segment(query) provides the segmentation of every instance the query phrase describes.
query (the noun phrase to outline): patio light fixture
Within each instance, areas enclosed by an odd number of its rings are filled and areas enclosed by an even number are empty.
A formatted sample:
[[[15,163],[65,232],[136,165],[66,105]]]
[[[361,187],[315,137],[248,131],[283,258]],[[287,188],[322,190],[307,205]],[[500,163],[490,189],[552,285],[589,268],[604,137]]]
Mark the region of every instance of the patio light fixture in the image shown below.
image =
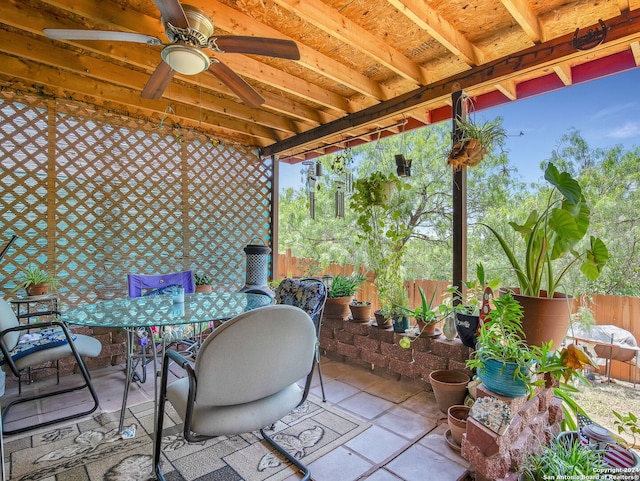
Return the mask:
[[[170,45],[164,48],[161,53],[162,59],[174,70],[179,73],[186,75],[195,75],[209,68],[210,60],[205,53],[198,49],[183,45],[175,45]]]

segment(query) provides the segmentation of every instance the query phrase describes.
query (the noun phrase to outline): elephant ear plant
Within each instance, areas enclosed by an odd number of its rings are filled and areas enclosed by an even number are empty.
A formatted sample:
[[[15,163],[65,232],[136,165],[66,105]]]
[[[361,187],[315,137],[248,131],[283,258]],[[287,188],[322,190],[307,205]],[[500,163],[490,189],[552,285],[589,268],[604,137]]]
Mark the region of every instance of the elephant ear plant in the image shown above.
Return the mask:
[[[609,257],[607,247],[601,239],[591,236],[588,247],[581,250],[578,245],[587,233],[590,220],[590,209],[583,194],[580,184],[567,172],[560,172],[554,164],[549,163],[545,171],[545,179],[552,187],[543,211],[532,210],[523,224],[509,223],[514,230],[521,235],[525,245],[524,257],[519,261],[510,243],[494,228],[483,223],[493,234],[501,246],[517,276],[521,294],[536,297],[540,296],[540,291],[546,287],[547,297],[552,297],[566,274],[579,262],[582,273],[591,281],[598,278]],[[570,259],[560,266],[556,272],[557,261],[564,258]]]

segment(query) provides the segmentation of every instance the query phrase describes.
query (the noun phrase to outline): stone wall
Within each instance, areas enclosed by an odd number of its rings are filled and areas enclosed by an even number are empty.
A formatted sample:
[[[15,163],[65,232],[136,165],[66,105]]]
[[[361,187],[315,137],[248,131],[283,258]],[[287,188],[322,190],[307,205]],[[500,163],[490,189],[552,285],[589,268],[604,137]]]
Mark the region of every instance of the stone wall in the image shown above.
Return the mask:
[[[448,341],[445,337],[429,338],[417,338],[411,344],[411,349],[400,348],[399,341],[404,335],[380,328],[369,323],[360,324],[338,318],[325,316],[320,334],[320,348],[327,356],[365,366],[370,369],[397,375],[402,378],[414,380],[429,388],[429,375],[432,371],[442,369],[466,369],[465,363],[472,351],[463,345],[459,339]]]
[[[560,424],[564,418],[561,400],[554,396],[552,387],[537,388],[535,395],[530,399],[526,397],[512,398],[501,396],[487,389],[484,385],[480,384],[477,389],[476,398],[490,396],[505,402],[511,409],[512,421],[504,434],[500,436],[472,418],[468,418],[466,432],[463,436],[461,454],[476,470],[476,481],[493,480],[516,481],[518,468],[523,462],[527,454],[538,450],[541,444],[547,445],[560,431]]]

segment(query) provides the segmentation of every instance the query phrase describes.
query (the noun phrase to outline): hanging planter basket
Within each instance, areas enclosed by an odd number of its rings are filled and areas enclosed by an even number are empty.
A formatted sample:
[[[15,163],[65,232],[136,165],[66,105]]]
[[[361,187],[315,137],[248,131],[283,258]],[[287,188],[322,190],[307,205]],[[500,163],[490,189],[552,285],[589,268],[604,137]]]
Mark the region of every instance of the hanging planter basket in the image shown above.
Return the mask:
[[[448,164],[452,166],[456,171],[464,167],[469,167],[478,165],[487,153],[487,150],[479,139],[469,139],[463,142],[459,142],[454,145],[448,157]]]

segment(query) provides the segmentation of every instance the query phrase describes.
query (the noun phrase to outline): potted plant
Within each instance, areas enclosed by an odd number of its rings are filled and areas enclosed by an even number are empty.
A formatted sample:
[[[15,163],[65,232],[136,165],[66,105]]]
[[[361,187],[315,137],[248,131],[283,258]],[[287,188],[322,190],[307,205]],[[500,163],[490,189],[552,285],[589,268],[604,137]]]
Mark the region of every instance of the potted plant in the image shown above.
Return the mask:
[[[31,266],[24,268],[20,275],[20,278],[16,286],[11,292],[16,292],[21,289],[25,289],[28,296],[36,296],[48,294],[49,289],[54,290],[59,286],[59,281],[57,278],[46,271],[35,266]]]
[[[567,301],[571,296],[557,291],[564,277],[570,270],[579,265],[582,273],[591,281],[598,278],[609,257],[607,247],[601,239],[591,236],[587,247],[581,249],[580,242],[586,235],[590,218],[590,210],[579,184],[568,172],[559,172],[554,164],[549,163],[545,171],[545,179],[552,186],[542,211],[532,210],[523,224],[509,222],[511,227],[524,243],[523,257],[519,260],[511,242],[493,227],[483,224],[497,239],[518,279],[519,287],[510,289],[523,307],[525,319],[523,324],[524,336],[529,344],[541,346],[545,342],[552,341],[554,347],[558,347],[564,338],[570,322],[570,305]]]
[[[548,446],[544,446],[539,452],[531,453],[526,456],[525,461],[519,468],[519,481],[539,481],[557,479],[602,479],[602,475],[607,471],[607,465],[604,460],[603,453],[589,448],[582,445],[577,437],[553,440]]]
[[[457,292],[455,288],[448,290],[453,296],[457,296],[462,301],[453,307],[455,318],[455,325],[457,333],[464,345],[471,348],[475,348],[476,339],[479,322],[480,310],[483,304],[483,298],[486,288],[490,288],[494,293],[499,287],[501,282],[499,278],[491,279],[487,279],[483,264],[479,263],[476,267],[476,279],[464,282],[465,294],[463,295]]]
[[[416,320],[418,332],[415,338],[423,336],[424,337],[433,337],[436,333],[436,325],[441,321],[436,311],[438,309],[433,307],[433,303],[436,293],[435,289],[430,300],[428,302],[421,286],[418,288],[421,300],[421,304],[413,310],[406,309],[406,313],[413,317]],[[408,336],[404,336],[399,342],[400,346],[406,348],[410,348],[411,338]]]
[[[203,273],[204,274],[194,274],[195,288],[195,292],[203,292],[208,293],[212,292],[212,282],[209,276]]]
[[[324,314],[328,317],[335,317],[343,319],[349,318],[350,314],[349,304],[351,303],[359,286],[367,279],[363,274],[354,271],[351,275],[347,276],[340,274],[333,277],[331,284],[328,290],[327,299],[325,306]]]
[[[375,283],[382,308],[374,313],[377,326],[385,329],[390,326],[390,318],[395,304],[402,304],[403,299],[398,299],[398,295],[403,294],[404,284],[402,273],[402,260],[409,231],[405,223],[401,221],[402,214],[396,202],[397,196],[392,196],[380,202],[379,193],[384,192],[390,193],[404,188],[405,184],[394,174],[385,175],[380,172],[376,172],[355,182],[354,191],[350,200],[350,206],[357,215],[357,224],[359,228],[357,235],[357,241],[367,254],[368,267],[375,272]]]
[[[353,202],[373,206],[382,206],[389,205],[391,197],[395,190],[399,190],[402,185],[398,177],[393,174],[386,175],[381,172],[377,171],[366,177],[357,179],[354,186],[355,188],[352,197]]]
[[[494,300],[494,308],[490,311],[479,329],[476,350],[473,357],[467,361],[467,368],[476,369],[479,378],[488,389],[500,395],[512,397],[520,397],[533,391],[533,386],[545,383],[535,377],[537,373],[535,363],[542,355],[541,348],[534,346],[529,346],[522,338],[522,307],[513,297],[509,291]]]
[[[457,117],[456,124],[461,133],[460,137],[453,145],[447,154],[448,164],[457,170],[464,166],[475,166],[482,160],[494,144],[502,145],[506,136],[506,132],[498,119],[478,124],[471,118],[467,118]]]
[[[371,303],[367,301],[358,301],[357,299],[353,299],[353,301],[349,304],[349,308],[351,312],[351,317],[353,322],[361,323],[365,323],[371,321]]]

